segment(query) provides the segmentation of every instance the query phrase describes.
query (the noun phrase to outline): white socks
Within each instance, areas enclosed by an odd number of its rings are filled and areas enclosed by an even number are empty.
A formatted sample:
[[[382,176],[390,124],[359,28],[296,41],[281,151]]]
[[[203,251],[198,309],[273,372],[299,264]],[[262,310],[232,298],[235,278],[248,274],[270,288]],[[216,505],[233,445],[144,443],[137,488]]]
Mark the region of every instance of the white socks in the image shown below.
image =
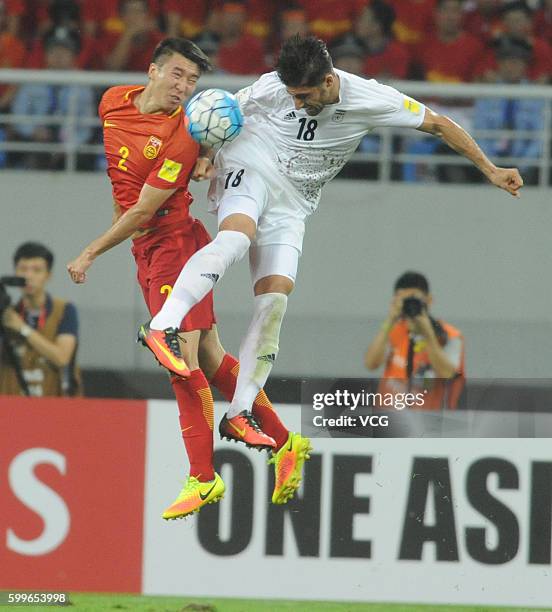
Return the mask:
[[[181,271],[170,294],[159,313],[153,317],[150,325],[152,329],[161,330],[171,327],[179,328],[182,320],[196,303],[202,300],[230,266],[241,259],[250,247],[250,239],[242,232],[227,230],[221,230],[213,241],[195,253],[187,262]]]
[[[250,412],[254,401],[259,391],[265,384],[277,356],[279,348],[279,338],[282,321],[284,317],[287,305],[287,295],[280,293],[268,293],[254,297],[254,313],[246,335],[241,344],[239,354],[240,367],[235,394],[226,416],[230,419],[245,409]]]

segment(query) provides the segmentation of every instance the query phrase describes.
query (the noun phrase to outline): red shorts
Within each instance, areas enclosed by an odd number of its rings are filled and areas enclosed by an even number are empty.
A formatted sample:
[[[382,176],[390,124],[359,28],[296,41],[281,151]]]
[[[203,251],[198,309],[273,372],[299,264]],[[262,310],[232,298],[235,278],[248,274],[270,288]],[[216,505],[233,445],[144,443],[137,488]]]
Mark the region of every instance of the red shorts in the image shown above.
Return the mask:
[[[137,278],[143,293],[146,304],[152,316],[158,313],[169,294],[183,266],[193,254],[212,240],[203,224],[198,220],[194,220],[192,224],[167,225],[133,241],[132,252],[137,265]],[[180,326],[180,331],[190,331],[204,329],[210,329],[216,321],[214,313],[213,296],[212,291],[207,294],[203,300],[194,306],[183,320]]]

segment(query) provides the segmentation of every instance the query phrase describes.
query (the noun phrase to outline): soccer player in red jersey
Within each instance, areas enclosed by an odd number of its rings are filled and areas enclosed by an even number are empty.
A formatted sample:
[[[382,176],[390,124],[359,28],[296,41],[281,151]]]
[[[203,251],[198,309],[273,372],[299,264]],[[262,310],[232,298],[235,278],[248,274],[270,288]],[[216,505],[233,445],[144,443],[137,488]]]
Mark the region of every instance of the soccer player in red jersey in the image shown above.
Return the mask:
[[[191,176],[198,179],[209,177],[212,166],[208,158],[199,157],[199,146],[189,135],[181,105],[193,92],[201,73],[210,68],[208,59],[198,47],[186,39],[170,38],[161,42],[155,51],[148,72],[148,86],[120,86],[109,89],[102,98],[99,109],[104,131],[104,144],[113,191],[115,211],[113,226],[90,244],[67,266],[74,283],[86,281],[86,273],[96,257],[129,237],[133,238],[132,250],[138,269],[138,279],[147,305],[152,315],[159,311],[185,262],[199,249],[211,241],[202,223],[190,216],[189,209],[192,199],[187,187]],[[213,468],[213,401],[208,379],[229,399],[233,397],[239,365],[236,359],[225,352],[218,338],[213,309],[213,300],[211,292],[182,320],[180,328],[158,333],[143,328],[142,335],[158,345],[167,360],[161,364],[173,371],[171,380],[179,407],[181,430],[190,462],[190,476],[179,496],[163,515],[165,519],[179,518],[197,511],[205,504],[218,501],[224,493],[224,484]],[[294,469],[289,469],[289,462],[278,461],[286,452],[288,439],[293,436],[280,421],[262,390],[254,401],[253,418],[245,414],[236,419],[223,419],[219,428],[221,436],[242,441],[251,446],[274,450],[276,477],[275,503],[285,503],[298,487],[300,471],[305,457],[294,457]],[[283,463],[287,473],[281,474]]]

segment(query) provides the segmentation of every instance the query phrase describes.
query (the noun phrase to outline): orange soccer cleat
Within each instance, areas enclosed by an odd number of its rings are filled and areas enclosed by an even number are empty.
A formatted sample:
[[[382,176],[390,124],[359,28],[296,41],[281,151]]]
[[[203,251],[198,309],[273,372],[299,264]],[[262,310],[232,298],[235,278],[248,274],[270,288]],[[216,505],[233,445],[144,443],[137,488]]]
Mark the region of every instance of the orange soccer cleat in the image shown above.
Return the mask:
[[[277,504],[284,504],[292,498],[299,487],[302,476],[302,470],[305,460],[311,458],[309,454],[312,449],[309,439],[297,433],[289,432],[288,441],[269,459],[268,463],[274,465],[275,473],[275,484],[272,499],[272,503]]]
[[[250,412],[244,410],[234,417],[228,419],[225,414],[219,425],[219,432],[221,439],[225,438],[231,440],[243,442],[250,448],[257,448],[259,451],[264,449],[271,450],[276,447],[276,443],[274,439],[263,432]]]
[[[188,378],[190,375],[190,371],[181,354],[178,335],[178,330],[174,328],[168,328],[164,330],[154,330],[150,328],[150,322],[141,325],[137,340],[151,350],[158,362],[172,373],[183,378]]]

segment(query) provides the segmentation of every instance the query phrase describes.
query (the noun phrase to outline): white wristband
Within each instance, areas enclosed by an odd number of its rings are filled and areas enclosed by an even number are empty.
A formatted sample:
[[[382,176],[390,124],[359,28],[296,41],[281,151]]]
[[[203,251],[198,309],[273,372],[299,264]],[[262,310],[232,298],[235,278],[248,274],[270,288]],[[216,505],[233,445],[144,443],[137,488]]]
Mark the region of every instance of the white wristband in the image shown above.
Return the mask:
[[[21,328],[19,332],[20,335],[26,339],[30,336],[33,331],[33,328],[26,324],[24,324]]]

